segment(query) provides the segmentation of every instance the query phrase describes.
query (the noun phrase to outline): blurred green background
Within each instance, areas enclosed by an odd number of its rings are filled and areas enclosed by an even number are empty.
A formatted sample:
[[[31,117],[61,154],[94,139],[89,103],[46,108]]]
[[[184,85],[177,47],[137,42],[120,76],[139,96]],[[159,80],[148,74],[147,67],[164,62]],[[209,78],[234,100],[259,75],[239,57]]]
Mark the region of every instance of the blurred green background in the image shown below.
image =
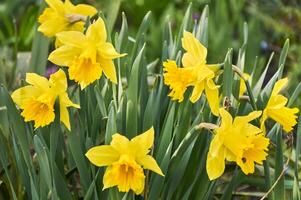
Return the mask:
[[[209,42],[207,45],[209,49],[208,62],[213,63],[221,62],[229,47],[234,49],[234,56],[238,56],[238,50],[242,43],[244,22],[248,22],[248,41],[245,71],[249,73],[254,66],[264,68],[271,53],[275,51],[276,57],[285,41],[288,37],[290,40],[290,48],[287,63],[285,67],[285,71],[291,79],[291,88],[295,87],[300,79],[301,65],[301,47],[300,43],[301,35],[301,3],[296,0],[274,0],[264,1],[256,0],[252,1],[242,0],[229,0],[225,1],[211,0],[173,0],[175,1],[166,0],[74,0],[73,3],[88,3],[94,5],[97,9],[102,11],[109,22],[110,30],[119,30],[121,23],[121,13],[124,12],[128,20],[130,33],[135,34],[144,16],[148,11],[152,11],[152,24],[151,33],[146,36],[149,45],[153,51],[148,52],[148,57],[154,60],[161,54],[163,24],[167,19],[171,21],[172,30],[176,31],[179,26],[189,2],[193,2],[193,18],[198,19],[202,10],[205,5],[209,5]],[[44,3],[42,0],[2,0],[0,4],[0,82],[8,86],[8,88],[13,88],[15,80],[28,69],[30,52],[35,34],[39,12]],[[273,69],[273,64],[277,63],[277,59],[273,59],[268,74],[273,74],[276,69]]]

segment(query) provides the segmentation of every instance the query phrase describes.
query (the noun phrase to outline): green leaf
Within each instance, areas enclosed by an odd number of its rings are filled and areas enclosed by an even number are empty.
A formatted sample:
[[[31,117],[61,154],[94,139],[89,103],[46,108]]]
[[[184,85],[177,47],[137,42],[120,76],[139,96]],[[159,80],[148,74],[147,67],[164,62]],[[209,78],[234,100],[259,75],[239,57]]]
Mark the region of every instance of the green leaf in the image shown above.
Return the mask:
[[[223,79],[223,95],[226,97],[231,98],[232,90],[233,77],[232,62],[232,49],[229,49],[227,53],[224,66]]]

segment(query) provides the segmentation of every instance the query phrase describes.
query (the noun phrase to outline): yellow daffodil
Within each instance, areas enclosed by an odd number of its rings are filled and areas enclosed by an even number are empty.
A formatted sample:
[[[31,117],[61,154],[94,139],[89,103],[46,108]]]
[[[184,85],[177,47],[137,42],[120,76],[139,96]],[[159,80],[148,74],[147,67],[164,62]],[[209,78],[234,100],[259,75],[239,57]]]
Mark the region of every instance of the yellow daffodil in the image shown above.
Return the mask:
[[[209,105],[213,114],[218,116],[219,105],[219,101],[218,86],[214,83],[213,79],[215,78],[215,72],[219,67],[216,65],[210,65],[206,64],[207,50],[193,35],[192,33],[185,31],[182,40],[182,45],[186,52],[183,56],[182,60],[183,68],[178,68],[175,61],[169,60],[163,63],[164,69],[164,80],[165,84],[169,86],[171,90],[169,96],[171,96],[173,100],[183,101],[186,89],[190,86],[194,86],[190,100],[194,104],[201,96],[204,90],[208,101]]]
[[[64,123],[66,127],[70,130],[69,114],[67,108],[73,106],[71,107],[79,108],[79,105],[75,104],[70,100],[66,91],[67,89],[67,81],[65,73],[61,70],[58,70],[57,72],[51,75],[49,81],[44,77],[38,75],[34,73],[26,73],[26,82],[31,84],[18,89],[11,94],[12,98],[15,103],[23,110],[21,114],[24,118],[25,122],[34,121],[34,127],[36,128],[45,126],[49,124],[54,121],[55,117],[54,108],[55,101],[57,97],[59,98],[60,112],[60,120]]]
[[[164,176],[160,168],[157,164],[154,158],[148,154],[154,142],[154,129],[152,128],[128,141],[126,137],[119,134],[114,134],[111,141],[110,145],[103,145],[94,147],[88,150],[86,157],[95,165],[99,167],[107,166],[104,176],[103,181],[104,189],[112,187],[117,186],[120,192],[127,192],[132,189],[136,194],[141,194],[144,189],[145,177],[143,169],[148,169],[153,171],[162,176]]]
[[[100,78],[103,71],[107,78],[111,80],[113,83],[117,83],[117,79],[116,72],[114,64],[113,59],[121,57],[125,55],[117,53],[115,49],[111,43],[106,42],[107,38],[106,28],[103,20],[100,17],[97,21],[91,24],[87,30],[86,35],[80,32],[72,31],[61,32],[56,35],[62,46],[57,49],[50,54],[48,59],[52,62],[60,66],[64,66],[68,67],[69,77],[72,80],[74,80],[79,83],[82,89]]]
[[[257,111],[253,112],[246,116],[238,116],[233,120],[232,116],[222,107],[219,112],[221,117],[221,126],[215,129],[214,130],[214,136],[211,142],[207,156],[207,160],[206,167],[210,181],[219,177],[223,174],[225,167],[225,161],[232,161],[237,163],[245,174],[252,173],[254,172],[254,162],[262,165],[262,161],[266,159],[267,154],[266,151],[269,144],[269,139],[264,137],[262,130],[255,126],[249,123],[251,121],[257,118],[261,115],[261,111]]]
[[[244,77],[244,79],[243,78],[240,78],[240,86],[239,93],[239,97],[243,96],[246,91],[247,90],[246,85],[244,80],[245,78],[245,80],[249,80],[250,76],[249,74],[245,73],[243,73]]]
[[[84,24],[87,16],[91,17],[97,13],[97,10],[93,7],[85,4],[73,5],[69,0],[65,0],[65,3],[60,0],[45,0],[49,7],[45,9],[38,19],[41,24],[38,28],[38,31],[42,32],[46,37],[51,37],[58,33],[62,31],[68,31],[70,30],[83,32],[84,28]]]
[[[289,108],[285,106],[287,103],[288,99],[282,95],[278,93],[286,86],[288,82],[288,78],[283,78],[276,82],[271,94],[270,98],[265,109],[264,108],[263,114],[261,120],[261,127],[265,132],[265,128],[264,124],[265,122],[268,118],[272,118],[275,121],[281,125],[286,132],[290,132],[296,124],[297,122],[297,115],[295,115],[299,112],[299,108]]]

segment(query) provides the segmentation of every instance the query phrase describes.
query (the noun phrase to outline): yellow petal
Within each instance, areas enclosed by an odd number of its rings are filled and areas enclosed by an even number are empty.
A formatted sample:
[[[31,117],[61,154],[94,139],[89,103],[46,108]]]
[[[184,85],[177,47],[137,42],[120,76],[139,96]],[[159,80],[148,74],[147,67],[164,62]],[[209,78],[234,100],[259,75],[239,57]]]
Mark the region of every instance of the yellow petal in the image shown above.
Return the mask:
[[[81,51],[80,49],[72,46],[65,45],[63,46],[62,46],[52,52],[51,53],[48,58],[48,60],[57,65],[62,66],[69,66],[69,65],[74,59],[80,55]]]
[[[60,94],[59,98],[60,102],[61,102],[67,107],[71,107],[80,108],[80,105],[73,103],[69,98],[67,93],[66,92],[61,94]]]
[[[103,177],[103,189],[101,190],[104,190],[108,188],[113,187],[118,185],[118,181],[117,181],[115,176],[117,175],[114,172],[114,170],[112,166],[111,166],[107,167],[107,168]]]
[[[190,100],[192,103],[195,103],[201,96],[204,89],[204,81],[201,82],[196,85],[195,86],[191,95]]]
[[[60,0],[45,0],[49,7],[53,9],[57,12],[63,13],[64,11],[64,5],[62,1]]]
[[[39,92],[36,90],[34,86],[29,85],[20,88],[14,91],[11,96],[13,100],[18,106],[22,108],[23,107],[23,103],[36,96],[39,95]]]
[[[105,43],[107,38],[107,36],[105,24],[103,20],[99,17],[97,21],[90,25],[88,29],[86,34],[89,39],[97,44],[100,43]]]
[[[131,150],[136,156],[137,157],[141,157],[146,155],[149,151],[149,150],[152,146],[154,142],[154,130],[152,126],[150,129],[143,133],[138,135],[132,139],[131,138],[130,145]]]
[[[288,82],[288,78],[284,78],[279,80],[275,83],[271,96],[278,94],[285,86],[286,88],[286,86]]]
[[[101,59],[100,61],[99,59],[100,66],[102,69],[106,77],[114,83],[117,84],[117,78],[115,66],[113,61],[109,59]]]
[[[148,155],[145,156],[137,158],[137,162],[141,165],[144,167],[142,168],[148,169],[162,176],[164,176],[164,175],[161,170],[156,161],[152,156]]]
[[[64,30],[68,25],[68,22],[63,18],[59,16],[57,16],[56,19],[49,19],[45,21],[38,27],[38,31],[43,33],[45,36],[50,37],[54,36],[57,33]]]
[[[213,114],[216,116],[220,115],[219,114],[219,99],[218,88],[217,86],[216,88],[215,84],[212,79],[209,79],[207,82],[206,86],[205,84],[205,91],[208,102],[212,113]],[[215,87],[210,87],[210,85],[211,85],[215,86]]]
[[[89,16],[91,17],[97,13],[97,10],[92,6],[84,4],[79,4],[75,6],[74,9],[74,13],[79,14],[85,16]]]
[[[117,133],[112,136],[112,140],[110,144],[113,148],[119,152],[121,153],[119,154],[131,154],[130,147],[129,148],[130,141],[124,136]]]
[[[63,70],[59,69],[58,71],[50,75],[49,84],[50,82],[51,89],[55,92],[53,93],[59,94],[65,92],[67,89],[67,81],[65,73]]]
[[[107,59],[113,59],[125,56],[127,54],[120,54],[115,50],[114,46],[110,43],[106,42],[107,43],[104,43],[98,47],[99,54],[100,54],[102,58]]]
[[[88,151],[85,155],[89,160],[90,162],[99,167],[104,166],[110,165],[114,162],[118,160],[120,156],[119,152],[115,150],[112,146],[108,145],[100,145],[102,146],[97,146],[90,149]]]
[[[206,63],[207,49],[194,37],[192,33],[185,31],[184,32],[182,40],[182,45],[183,47],[187,52],[183,54],[182,62],[185,68],[186,67],[192,67],[199,64],[204,64]]]
[[[87,44],[87,40],[84,34],[78,31],[64,31],[56,34],[57,39],[63,44],[66,45],[73,46],[71,47],[84,48],[82,49],[86,48]]]
[[[210,180],[213,180],[219,177],[224,173],[225,167],[225,150],[222,146],[221,148],[219,148],[216,154],[212,155],[210,152],[210,150],[209,151],[207,155],[206,168],[207,173]],[[212,144],[210,145],[210,149],[211,149],[214,148]]]
[[[69,113],[67,109],[66,105],[61,102],[60,103],[60,120],[65,124],[66,128],[70,131],[70,126]]]
[[[248,124],[246,123],[250,122],[255,119],[261,116],[262,112],[263,111],[254,111],[250,113],[246,116],[239,116],[235,117],[233,124],[234,126],[238,126],[242,124]]]
[[[44,77],[37,75],[39,74],[31,73],[26,73],[26,82],[40,89],[41,90],[45,91],[46,90],[49,88],[49,84],[48,80]]]
[[[231,114],[227,112],[224,108],[220,108],[219,110],[219,114],[220,114],[222,121],[221,119],[221,124],[220,129],[223,130],[232,125],[233,118],[232,118]]]

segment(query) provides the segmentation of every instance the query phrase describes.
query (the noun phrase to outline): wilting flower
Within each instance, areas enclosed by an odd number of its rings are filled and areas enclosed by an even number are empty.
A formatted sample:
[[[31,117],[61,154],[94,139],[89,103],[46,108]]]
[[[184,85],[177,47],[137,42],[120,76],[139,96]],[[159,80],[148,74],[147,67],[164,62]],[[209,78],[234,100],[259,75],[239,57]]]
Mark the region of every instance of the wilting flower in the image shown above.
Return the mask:
[[[237,163],[245,174],[253,173],[255,163],[262,164],[262,161],[266,159],[267,153],[266,153],[269,143],[269,139],[264,136],[261,129],[253,125],[249,122],[257,118],[261,115],[261,111],[255,111],[246,116],[241,116],[235,117],[234,122],[231,115],[222,107],[219,112],[221,117],[221,124],[219,128],[214,129],[214,135],[210,145],[208,154],[207,155],[207,159],[206,168],[210,181],[219,177],[223,174],[225,167],[225,161],[232,161]]]
[[[286,132],[290,132],[296,124],[297,122],[297,115],[295,115],[299,112],[299,108],[289,108],[285,106],[287,103],[288,99],[282,95],[278,93],[286,86],[288,82],[288,78],[284,78],[282,79],[281,79],[276,82],[271,94],[270,98],[265,109],[264,108],[263,114],[261,120],[261,127],[264,131],[265,130],[265,126],[264,125],[265,121],[269,118],[271,118],[275,121],[281,125]]]
[[[183,101],[184,97],[184,93],[189,86],[194,86],[191,97],[190,96],[190,101],[194,103],[201,97],[203,91],[205,91],[206,96],[208,100],[209,105],[213,114],[217,116],[219,107],[219,100],[218,87],[213,80],[215,76],[215,72],[219,67],[216,65],[210,65],[206,64],[207,50],[193,35],[192,33],[185,31],[182,40],[182,45],[186,52],[183,56],[182,60],[183,68],[178,68],[175,61],[169,60],[163,63],[164,69],[164,80],[165,84],[169,86],[171,90],[169,96],[174,100]]]
[[[45,0],[49,7],[45,9],[38,19],[41,24],[38,28],[38,30],[48,37],[51,37],[58,33],[62,31],[68,31],[70,30],[83,32],[84,28],[84,24],[87,16],[92,16],[96,14],[97,10],[93,7],[85,4],[73,5],[69,0],[65,0],[64,4],[61,0]]]
[[[26,73],[26,82],[31,84],[18,89],[12,93],[12,98],[15,103],[23,110],[21,114],[24,118],[25,122],[34,121],[34,127],[36,128],[45,126],[53,122],[55,118],[54,105],[57,97],[59,98],[60,112],[60,120],[64,123],[66,127],[70,130],[69,114],[67,108],[73,106],[71,107],[79,108],[79,105],[75,104],[70,100],[66,91],[67,89],[67,82],[65,73],[61,70],[58,70],[57,72],[51,75],[49,81],[44,77],[38,75],[34,73]]]
[[[100,17],[95,23],[91,24],[87,30],[86,35],[80,32],[74,31],[67,31],[56,34],[57,38],[63,46],[61,46],[50,54],[48,59],[52,62],[60,66],[64,66],[68,67],[69,77],[72,80],[74,80],[79,83],[82,89],[100,78],[103,71],[107,78],[111,80],[113,83],[117,83],[117,79],[116,72],[114,64],[113,59],[121,57],[125,55],[117,53],[115,49],[111,43],[107,42],[107,35],[105,25],[102,19]]]
[[[89,150],[86,154],[87,158],[95,165],[100,167],[107,166],[104,176],[103,181],[104,189],[116,186],[118,186],[119,191],[123,192],[127,192],[131,189],[137,194],[141,194],[144,189],[145,177],[143,169],[148,169],[153,171],[162,176],[164,176],[160,168],[157,164],[154,158],[148,154],[154,142],[154,129],[152,128],[128,141],[126,137],[119,134],[114,134],[111,141],[110,145],[103,145],[94,147]]]

